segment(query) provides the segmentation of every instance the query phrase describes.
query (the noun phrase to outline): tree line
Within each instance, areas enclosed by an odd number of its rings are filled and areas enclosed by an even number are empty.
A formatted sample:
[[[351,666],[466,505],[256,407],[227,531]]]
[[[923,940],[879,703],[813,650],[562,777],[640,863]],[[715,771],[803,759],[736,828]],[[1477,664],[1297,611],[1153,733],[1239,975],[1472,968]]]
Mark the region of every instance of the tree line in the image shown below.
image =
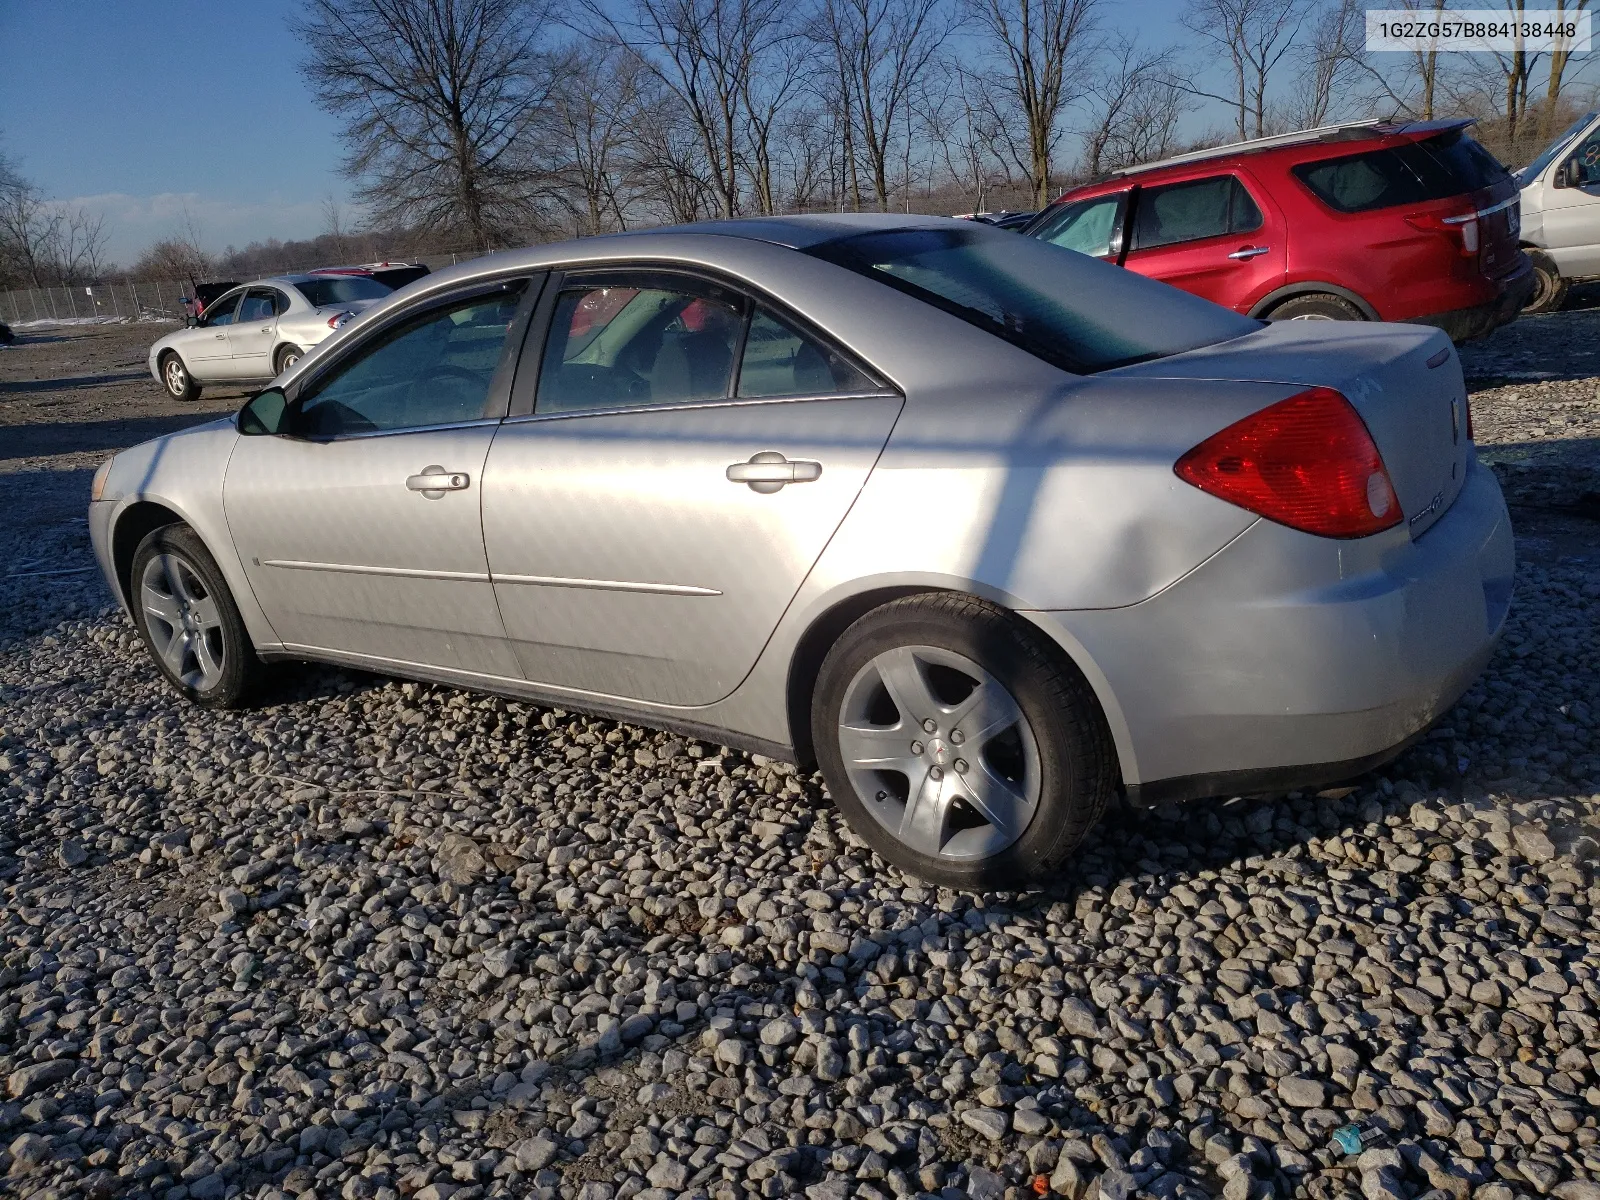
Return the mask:
[[[565,0],[307,0],[291,24],[303,47],[302,76],[316,103],[340,119],[347,174],[363,219],[355,224],[330,198],[321,236],[302,244],[258,243],[213,259],[191,221],[148,251],[133,268],[136,277],[190,278],[217,270],[279,269],[299,253],[312,260],[482,250],[695,219],[808,211],[1037,209],[1071,183],[1192,148],[1350,119],[1476,116],[1481,140],[1510,165],[1526,162],[1596,91],[1567,55],[1377,55],[1364,52],[1364,8],[1354,0],[1188,0],[1178,30],[1132,29],[1141,9],[1109,0]],[[104,229],[44,200],[12,171],[0,176],[0,286],[77,279],[103,270]],[[1446,0],[1391,0],[1424,16],[1447,11]],[[1586,10],[1591,0],[1553,0],[1563,15]],[[1519,14],[1526,0],[1497,0]]]

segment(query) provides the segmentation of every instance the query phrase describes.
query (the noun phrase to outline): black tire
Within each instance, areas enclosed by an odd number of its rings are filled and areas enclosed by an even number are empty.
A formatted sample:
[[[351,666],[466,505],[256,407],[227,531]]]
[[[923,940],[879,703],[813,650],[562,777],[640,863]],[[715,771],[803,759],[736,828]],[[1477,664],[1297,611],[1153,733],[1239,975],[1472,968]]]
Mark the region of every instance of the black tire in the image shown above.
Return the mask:
[[[278,349],[274,356],[274,370],[275,376],[283,373],[296,361],[304,355],[305,351],[297,345],[287,344]]]
[[[1570,281],[1562,277],[1556,262],[1542,251],[1529,249],[1525,251],[1533,267],[1535,278],[1535,288],[1528,302],[1524,305],[1522,312],[1528,314],[1539,314],[1559,311],[1565,303],[1570,286]]]
[[[1086,679],[1064,654],[1016,616],[977,598],[954,592],[910,596],[874,610],[849,627],[827,654],[820,671],[812,706],[812,732],[818,760],[834,800],[856,832],[890,863],[933,884],[964,889],[1020,889],[1043,881],[1064,862],[1100,819],[1117,785],[1118,769],[1109,727]],[[901,839],[885,821],[896,819],[882,789],[870,801],[857,790],[856,778],[881,778],[890,789],[905,773],[860,772],[853,778],[841,750],[840,723],[882,654],[921,646],[969,660],[1003,687],[1021,715],[1036,752],[1037,800],[1022,832],[996,852],[962,859],[922,852]],[[974,756],[973,744],[959,745],[959,726],[936,735],[949,741],[948,753]],[[902,712],[897,720],[918,738],[916,718]],[[974,770],[966,762],[956,760],[954,771]],[[975,824],[987,835],[993,829],[978,817]]]
[[[1367,319],[1355,304],[1336,295],[1324,293],[1310,293],[1293,297],[1279,304],[1267,314],[1267,319],[1275,321],[1290,320],[1324,320],[1359,321]]]
[[[171,397],[182,402],[192,402],[198,400],[202,390],[179,355],[174,351],[167,351],[160,360],[160,366],[162,382]]]
[[[158,528],[144,538],[134,553],[129,580],[130,606],[139,632],[158,670],[173,688],[197,705],[210,708],[237,708],[256,687],[264,671],[220,569],[198,535],[186,525],[176,524]],[[168,564],[178,563],[179,586],[168,586],[165,595],[182,607],[192,598],[194,611],[207,614],[196,618],[193,630],[162,620],[150,603],[153,598],[144,591],[144,580],[151,569],[171,580],[171,574],[155,561],[164,557]],[[205,674],[201,653],[194,649],[178,649],[170,656],[163,656],[163,646],[182,636],[187,636],[192,647],[197,637],[205,641],[210,662],[221,661],[215,679],[196,678]],[[183,666],[195,662],[195,669],[183,675],[170,664],[173,657]],[[215,626],[207,624],[214,613]]]

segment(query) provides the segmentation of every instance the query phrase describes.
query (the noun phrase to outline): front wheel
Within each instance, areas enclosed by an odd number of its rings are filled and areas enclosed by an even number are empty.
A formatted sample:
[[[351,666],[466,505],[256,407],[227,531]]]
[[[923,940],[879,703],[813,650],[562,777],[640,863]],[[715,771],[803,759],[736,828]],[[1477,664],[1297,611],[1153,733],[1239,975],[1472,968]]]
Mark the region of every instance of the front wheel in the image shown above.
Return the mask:
[[[957,888],[1020,888],[1039,882],[1060,865],[1100,819],[1118,775],[1109,730],[1088,684],[1073,665],[1018,618],[976,598],[950,593],[909,597],[878,608],[853,624],[827,654],[819,676],[812,716],[814,745],[832,796],[857,833],[889,862],[929,882]]]
[[[1559,311],[1565,302],[1570,286],[1570,281],[1562,277],[1555,261],[1546,254],[1536,250],[1527,250],[1526,254],[1533,267],[1535,279],[1535,289],[1521,311],[1528,314],[1539,314]]]
[[[135,551],[131,572],[131,605],[140,635],[160,672],[177,691],[198,705],[216,708],[237,707],[255,685],[263,669],[219,568],[197,534],[184,525],[168,525],[149,533]]]
[[[180,356],[175,352],[169,352],[162,358],[161,375],[163,383],[172,398],[184,402],[193,402],[201,396],[201,388],[192,377]]]

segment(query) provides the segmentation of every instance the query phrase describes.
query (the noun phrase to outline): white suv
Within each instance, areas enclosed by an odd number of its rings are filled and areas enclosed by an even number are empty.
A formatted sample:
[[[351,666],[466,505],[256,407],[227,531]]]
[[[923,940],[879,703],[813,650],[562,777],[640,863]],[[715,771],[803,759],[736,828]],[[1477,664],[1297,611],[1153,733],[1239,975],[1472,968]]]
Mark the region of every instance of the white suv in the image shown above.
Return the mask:
[[[1590,111],[1555,139],[1530,165],[1519,172],[1522,243],[1535,268],[1537,287],[1523,311],[1537,313],[1559,310],[1572,283],[1600,278],[1600,113]]]

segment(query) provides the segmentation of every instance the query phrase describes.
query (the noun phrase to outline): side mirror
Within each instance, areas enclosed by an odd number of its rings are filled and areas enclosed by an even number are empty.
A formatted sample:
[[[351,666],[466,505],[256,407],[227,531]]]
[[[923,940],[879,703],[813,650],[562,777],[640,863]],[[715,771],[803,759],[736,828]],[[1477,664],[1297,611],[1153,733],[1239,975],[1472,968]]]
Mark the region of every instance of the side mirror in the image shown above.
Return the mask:
[[[239,434],[247,436],[278,435],[288,433],[289,413],[286,396],[280,388],[269,388],[253,396],[239,412],[236,423]]]

